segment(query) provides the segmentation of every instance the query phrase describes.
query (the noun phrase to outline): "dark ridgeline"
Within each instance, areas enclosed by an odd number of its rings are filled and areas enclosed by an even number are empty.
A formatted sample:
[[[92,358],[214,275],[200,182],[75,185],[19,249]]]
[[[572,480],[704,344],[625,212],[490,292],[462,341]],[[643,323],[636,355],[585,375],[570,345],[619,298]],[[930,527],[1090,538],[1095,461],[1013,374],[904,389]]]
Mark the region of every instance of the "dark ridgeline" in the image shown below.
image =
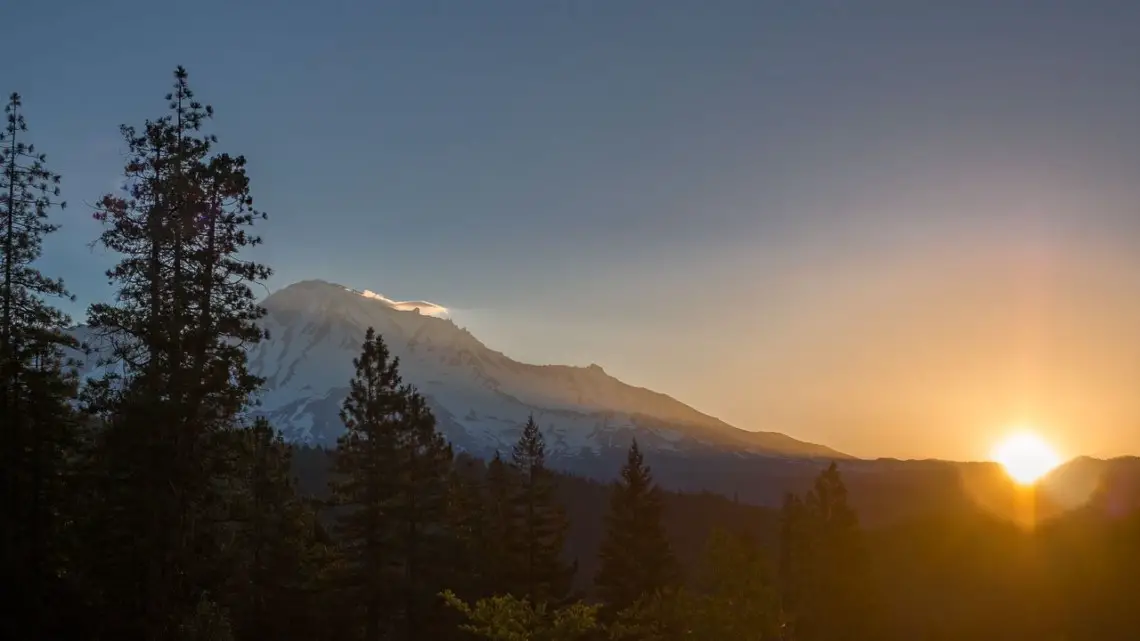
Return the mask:
[[[1026,530],[979,509],[939,505],[934,486],[915,485],[907,496],[875,492],[857,478],[863,502],[853,500],[836,464],[825,468],[803,492],[788,494],[781,511],[757,507],[711,493],[676,493],[658,488],[635,442],[617,481],[610,486],[548,470],[542,433],[532,417],[509,456],[485,462],[452,453],[422,395],[403,383],[382,337],[368,331],[341,415],[347,429],[335,452],[290,446],[248,409],[261,383],[246,370],[244,349],[263,338],[251,286],[268,278],[269,268],[246,259],[244,250],[261,242],[250,228],[266,216],[254,209],[243,157],[214,152],[218,140],[203,131],[213,111],[195,100],[180,67],[164,115],[122,132],[129,149],[124,192],[101,199],[94,216],[105,225],[97,242],[120,258],[107,275],[118,290],[114,301],[90,306],[90,338],[110,348],[105,376],[79,386],[63,358],[69,320],[49,303],[67,290],[34,269],[42,237],[56,229],[48,215],[59,203],[58,178],[28,141],[19,96],[10,97],[0,153],[0,248],[3,271],[0,325],[0,579],[8,606],[0,634],[13,639],[216,640],[638,639],[947,640],[1133,639],[1140,625],[1134,590],[1140,569],[1140,513],[1106,489],[1085,505]],[[855,504],[895,517],[861,526]]]

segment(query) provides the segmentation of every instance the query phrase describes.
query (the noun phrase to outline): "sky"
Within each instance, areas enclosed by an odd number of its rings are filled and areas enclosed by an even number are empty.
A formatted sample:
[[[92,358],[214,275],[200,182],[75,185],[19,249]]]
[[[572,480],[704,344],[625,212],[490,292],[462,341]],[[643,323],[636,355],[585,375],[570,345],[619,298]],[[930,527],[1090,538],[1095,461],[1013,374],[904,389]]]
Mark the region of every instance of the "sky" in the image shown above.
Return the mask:
[[[270,215],[257,256],[275,269],[266,291],[315,277],[399,299],[436,301],[488,345],[524,362],[598,364],[624,381],[664,392],[742,428],[779,431],[859,456],[982,459],[1002,433],[1031,424],[1066,455],[1140,454],[1140,75],[1140,2],[987,2],[687,0],[565,2],[524,0],[357,2],[42,0],[2,3],[0,23],[19,26],[4,37],[0,90],[22,92],[32,139],[62,176],[67,208],[40,267],[65,279],[76,296],[74,316],[112,292],[102,274],[114,257],[88,245],[99,232],[90,204],[119,183],[124,145],[117,128],[161,115],[173,67],[185,64],[198,97],[214,106],[219,149],[247,156],[255,203]]]

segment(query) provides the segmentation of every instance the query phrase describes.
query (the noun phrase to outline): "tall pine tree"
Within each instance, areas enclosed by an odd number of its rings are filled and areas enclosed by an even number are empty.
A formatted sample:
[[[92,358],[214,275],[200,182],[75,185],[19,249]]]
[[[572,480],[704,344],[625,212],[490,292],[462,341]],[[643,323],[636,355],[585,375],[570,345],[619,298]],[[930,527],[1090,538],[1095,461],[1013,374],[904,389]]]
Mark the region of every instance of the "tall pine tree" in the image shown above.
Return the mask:
[[[558,503],[555,494],[555,479],[545,464],[545,440],[532,415],[525,425],[522,434],[513,449],[511,463],[517,482],[513,503],[513,529],[517,536],[515,548],[515,562],[510,565],[516,573],[513,583],[513,593],[526,598],[532,603],[559,602],[567,596],[576,567],[568,565],[563,559],[563,550],[568,524],[563,508]]]
[[[780,607],[783,623],[790,629],[794,629],[796,615],[800,609],[801,595],[806,583],[805,573],[811,534],[806,518],[802,499],[798,495],[788,492],[785,496],[780,515],[779,555],[778,560],[778,583],[781,597]]]
[[[834,462],[817,476],[812,488],[802,501],[792,498],[785,500],[782,529],[781,578],[786,622],[794,638],[804,641],[826,640],[840,637],[854,639],[873,638],[877,619],[877,604],[869,575],[869,567],[856,512],[848,505],[846,488]]]
[[[443,553],[436,561],[446,569],[440,583],[464,599],[473,600],[492,594],[487,592],[492,561],[487,558],[489,549],[489,513],[483,500],[485,467],[484,462],[467,454],[460,454],[455,457],[449,479],[444,548]],[[448,610],[433,618],[444,629],[438,638],[452,638],[460,621],[453,610]]]
[[[397,488],[398,445],[395,426],[401,419],[406,403],[398,370],[398,359],[391,356],[382,338],[368,328],[360,356],[354,359],[355,374],[340,414],[346,430],[338,440],[333,477],[330,482],[334,503],[338,506],[337,531],[345,562],[345,597],[357,602],[364,641],[377,641],[389,628],[389,614],[396,596],[391,589],[395,542],[390,512],[394,505]]]
[[[397,425],[397,462],[393,472],[397,478],[396,492],[388,516],[396,532],[392,555],[399,568],[394,587],[402,594],[403,638],[410,640],[439,636],[424,633],[434,628],[442,605],[437,596],[451,581],[453,572],[446,562],[454,533],[447,531],[452,451],[450,446],[437,430],[435,419],[422,395],[411,388],[404,388],[404,409]]]
[[[351,594],[363,604],[365,638],[374,639],[383,633],[406,639],[422,638],[434,625],[433,609],[443,607],[436,597],[450,579],[447,566],[448,552],[454,547],[447,526],[452,463],[452,449],[436,429],[435,419],[422,396],[409,386],[402,386],[396,358],[391,358],[383,339],[369,328],[360,357],[355,359],[356,373],[341,414],[347,430],[338,443],[333,490],[337,504],[343,509],[339,517],[341,540],[349,566],[347,579]]]
[[[627,460],[621,471],[621,478],[612,487],[608,512],[605,517],[606,533],[599,551],[601,565],[595,580],[599,595],[611,613],[630,607],[644,596],[648,596],[675,584],[677,580],[677,565],[662,525],[662,507],[659,493],[635,439],[629,450]]]
[[[46,157],[29,142],[21,97],[13,92],[5,108],[6,122],[0,136],[0,390],[0,549],[0,582],[22,586],[16,593],[27,601],[13,608],[3,624],[41,634],[48,584],[58,573],[55,558],[64,459],[74,432],[74,418],[67,402],[74,393],[74,379],[63,372],[62,348],[76,345],[64,332],[70,318],[49,303],[47,298],[70,298],[61,280],[45,277],[33,264],[41,256],[43,238],[59,228],[48,219],[51,208],[66,206],[60,199],[60,176],[46,169]]]
[[[260,380],[248,373],[243,349],[264,337],[256,322],[265,312],[256,304],[251,286],[269,277],[270,269],[239,255],[261,241],[249,228],[266,215],[253,209],[243,158],[213,154],[216,138],[201,132],[213,109],[194,100],[185,69],[177,68],[167,114],[137,130],[127,125],[121,129],[129,148],[124,193],[103,197],[94,216],[105,225],[97,243],[122,257],[106,275],[118,288],[115,301],[90,307],[88,324],[113,373],[87,388],[87,407],[107,426],[101,442],[103,500],[94,527],[105,552],[95,563],[111,633],[128,638],[164,639],[175,635],[215,607],[202,601],[203,592],[219,590],[219,526],[230,519],[216,474],[224,467],[223,431],[238,424]]]
[[[511,592],[513,582],[517,575],[516,569],[518,553],[521,545],[520,534],[516,521],[514,499],[518,478],[515,470],[504,461],[497,450],[491,461],[487,465],[482,500],[486,517],[486,534],[478,556],[484,579],[480,596],[486,597]]]
[[[741,639],[780,639],[779,595],[771,576],[765,554],[753,537],[745,533],[731,533],[715,529],[709,537],[698,577],[698,584],[704,594],[700,610],[700,638]]]

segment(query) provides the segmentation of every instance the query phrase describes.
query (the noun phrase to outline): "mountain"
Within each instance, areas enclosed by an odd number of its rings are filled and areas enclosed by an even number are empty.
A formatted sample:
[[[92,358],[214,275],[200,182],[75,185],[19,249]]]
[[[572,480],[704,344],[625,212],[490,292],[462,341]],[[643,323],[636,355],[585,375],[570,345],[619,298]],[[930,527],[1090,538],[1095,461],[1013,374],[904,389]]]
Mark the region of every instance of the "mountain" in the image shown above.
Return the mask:
[[[290,441],[331,446],[343,429],[338,415],[366,329],[373,326],[399,360],[404,381],[414,384],[428,400],[442,431],[457,448],[480,456],[509,451],[528,416],[533,414],[546,438],[553,462],[564,466],[617,449],[624,450],[635,436],[644,450],[676,454],[730,454],[738,456],[847,458],[841,453],[778,433],[741,430],[700,412],[664,394],[626,384],[596,366],[525,365],[491,349],[446,317],[446,309],[425,301],[397,302],[366,290],[362,292],[318,280],[298,282],[274,293],[262,301],[269,338],[249,352],[250,369],[267,380],[258,408]]]

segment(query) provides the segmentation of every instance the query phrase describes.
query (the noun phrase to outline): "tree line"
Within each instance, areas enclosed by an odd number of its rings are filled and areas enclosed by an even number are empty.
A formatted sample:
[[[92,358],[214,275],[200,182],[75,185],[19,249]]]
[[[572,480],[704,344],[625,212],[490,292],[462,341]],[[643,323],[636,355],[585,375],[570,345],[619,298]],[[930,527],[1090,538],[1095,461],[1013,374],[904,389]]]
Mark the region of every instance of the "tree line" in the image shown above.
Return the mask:
[[[291,466],[292,451],[268,422],[252,413],[261,381],[246,368],[245,349],[266,338],[252,287],[271,276],[271,268],[248,259],[244,251],[262,242],[254,229],[268,217],[254,206],[244,157],[217,151],[218,139],[205,130],[214,110],[196,99],[184,68],[178,67],[161,116],[120,130],[127,148],[123,190],[100,198],[92,215],[103,227],[95,242],[118,258],[106,275],[116,289],[113,301],[91,304],[85,319],[95,352],[67,332],[73,321],[52,301],[72,297],[62,282],[37,270],[44,237],[57,230],[61,178],[31,141],[19,94],[9,96],[0,152],[0,247],[3,269],[0,357],[2,580],[16,600],[2,624],[5,638],[163,639],[488,639],[671,638],[825,639],[866,622],[858,525],[834,465],[822,473],[811,493],[789,499],[783,515],[786,541],[775,573],[754,539],[722,531],[711,538],[698,576],[685,578],[662,527],[660,493],[635,441],[612,491],[597,575],[584,591],[577,562],[565,554],[568,518],[556,495],[557,476],[546,467],[543,434],[532,416],[512,450],[484,464],[456,454],[438,430],[426,398],[400,378],[399,361],[371,328],[364,339],[341,415],[345,430],[334,453],[327,498],[317,499],[298,490]],[[97,355],[102,374],[81,381],[67,355],[79,349]]]

